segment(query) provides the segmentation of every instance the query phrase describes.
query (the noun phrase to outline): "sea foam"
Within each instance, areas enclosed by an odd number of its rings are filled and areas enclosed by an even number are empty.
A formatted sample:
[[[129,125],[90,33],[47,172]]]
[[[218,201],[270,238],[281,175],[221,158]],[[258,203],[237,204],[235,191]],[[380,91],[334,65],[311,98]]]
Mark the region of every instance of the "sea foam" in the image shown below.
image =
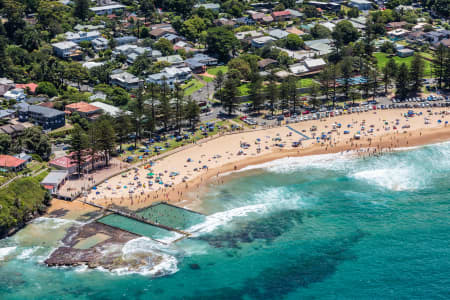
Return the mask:
[[[0,260],[3,260],[9,255],[15,251],[17,247],[15,246],[11,246],[13,247],[8,247],[0,248]]]
[[[132,259],[136,256],[146,255],[153,256],[159,256],[161,260],[156,265],[151,262],[136,269],[132,269],[127,267],[115,269],[111,272],[118,275],[125,275],[137,273],[146,276],[152,276],[157,277],[172,274],[178,271],[178,261],[175,255],[179,254],[175,248],[161,244],[145,237],[139,237],[141,238],[134,239],[128,242],[122,247],[123,260]]]

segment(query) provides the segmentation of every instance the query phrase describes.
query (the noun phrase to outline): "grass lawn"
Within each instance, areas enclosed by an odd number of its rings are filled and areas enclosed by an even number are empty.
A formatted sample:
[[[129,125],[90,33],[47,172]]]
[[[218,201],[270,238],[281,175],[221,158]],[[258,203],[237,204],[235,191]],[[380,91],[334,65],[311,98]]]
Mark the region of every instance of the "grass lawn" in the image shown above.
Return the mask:
[[[204,87],[204,84],[200,82],[200,81],[196,79],[193,79],[191,80],[182,86],[182,87],[184,90],[185,97],[186,96],[188,96],[192,94],[196,91]]]
[[[433,55],[431,53],[423,52],[419,52],[420,55],[425,58],[429,59],[433,59]]]
[[[204,81],[207,82],[211,82],[215,79],[214,78],[207,76],[201,76]]]
[[[228,69],[228,67],[226,66],[215,66],[217,67],[208,68],[207,71],[209,74],[214,75],[216,76],[220,69],[224,74],[227,73]]]
[[[298,81],[297,82],[297,87],[300,88],[311,87],[315,81],[314,79],[310,78],[303,78]]]
[[[249,95],[250,91],[250,83],[245,83],[243,84],[238,87],[239,93],[240,96],[244,96]]]
[[[389,58],[387,54],[379,52],[373,54],[376,57],[378,62],[378,66],[380,70],[385,66],[390,58]],[[393,58],[395,62],[399,65],[405,62],[408,67],[409,67],[413,58],[413,56],[408,56],[410,57],[403,58],[396,56],[393,57]],[[430,76],[431,72],[431,62],[426,60],[423,60],[425,67],[424,75],[426,76]]]

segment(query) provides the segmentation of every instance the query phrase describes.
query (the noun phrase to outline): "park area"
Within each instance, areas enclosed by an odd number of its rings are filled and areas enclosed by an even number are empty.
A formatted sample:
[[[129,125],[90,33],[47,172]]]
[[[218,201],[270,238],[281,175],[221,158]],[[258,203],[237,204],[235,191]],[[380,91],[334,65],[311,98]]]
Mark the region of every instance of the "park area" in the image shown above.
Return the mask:
[[[398,65],[405,63],[408,67],[409,68],[413,59],[413,56],[406,57],[404,58],[387,54],[386,53],[376,52],[378,53],[373,53],[377,60],[378,66],[380,70],[385,66],[390,59],[392,57],[397,64]],[[424,75],[427,77],[431,76],[431,72],[432,64],[429,60],[423,59],[424,65],[425,66]]]

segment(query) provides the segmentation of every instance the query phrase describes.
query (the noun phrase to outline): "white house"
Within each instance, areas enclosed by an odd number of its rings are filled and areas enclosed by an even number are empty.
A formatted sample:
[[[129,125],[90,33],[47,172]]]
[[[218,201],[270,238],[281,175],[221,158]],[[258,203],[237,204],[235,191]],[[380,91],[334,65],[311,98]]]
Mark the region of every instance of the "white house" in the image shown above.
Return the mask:
[[[350,0],[349,6],[350,4],[350,6],[358,8],[359,10],[366,11],[371,9],[372,8],[372,4],[370,1],[364,0]]]
[[[121,4],[112,4],[110,5],[94,7],[89,8],[91,11],[98,15],[109,15],[114,13],[123,11],[125,8],[125,6]]]
[[[69,57],[75,54],[79,47],[76,43],[69,41],[65,41],[61,42],[55,43],[52,44],[53,50],[56,56],[57,56],[64,59]]]
[[[7,91],[3,96],[4,98],[8,100],[12,100],[21,101],[25,99],[26,97],[25,92],[24,94],[24,89],[18,88]]]
[[[166,67],[159,73],[153,74],[148,76],[146,80],[149,83],[154,83],[159,85],[166,84],[173,89],[175,83],[180,83],[190,79],[192,77],[192,73],[190,67],[183,67],[179,68],[175,67]]]
[[[99,37],[91,41],[91,43],[95,51],[102,51],[107,49],[108,47],[108,41],[107,39],[103,37]]]
[[[251,41],[252,46],[256,48],[260,48],[272,42],[276,41],[276,39],[270,36],[264,36],[256,38]]]
[[[97,101],[90,104],[93,105],[99,108],[104,112],[102,113],[108,114],[113,117],[119,115],[122,110],[119,108],[99,101]]]
[[[101,33],[98,31],[91,31],[87,32],[83,31],[78,31],[80,32],[66,32],[65,34],[66,40],[73,42],[78,44],[79,43],[83,41],[91,41],[93,40],[101,37]]]
[[[113,85],[117,85],[123,88],[128,90],[132,89],[136,89],[142,86],[144,81],[140,79],[134,75],[127,72],[121,72],[114,74],[110,75],[111,83]]]

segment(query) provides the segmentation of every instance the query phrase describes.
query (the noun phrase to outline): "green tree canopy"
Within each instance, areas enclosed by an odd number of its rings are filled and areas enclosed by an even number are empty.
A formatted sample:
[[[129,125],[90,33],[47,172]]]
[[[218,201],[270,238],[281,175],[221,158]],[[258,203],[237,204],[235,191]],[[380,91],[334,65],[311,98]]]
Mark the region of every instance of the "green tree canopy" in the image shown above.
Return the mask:
[[[216,28],[211,28],[207,31],[207,35],[206,40],[208,46],[208,50],[212,55],[216,55],[220,60],[224,61],[228,61],[231,54],[237,50],[239,43],[233,32],[223,27],[214,27]]]
[[[303,41],[298,35],[294,34],[289,34],[286,38],[286,48],[290,49],[291,50],[297,50],[301,49],[304,45],[304,43]]]

